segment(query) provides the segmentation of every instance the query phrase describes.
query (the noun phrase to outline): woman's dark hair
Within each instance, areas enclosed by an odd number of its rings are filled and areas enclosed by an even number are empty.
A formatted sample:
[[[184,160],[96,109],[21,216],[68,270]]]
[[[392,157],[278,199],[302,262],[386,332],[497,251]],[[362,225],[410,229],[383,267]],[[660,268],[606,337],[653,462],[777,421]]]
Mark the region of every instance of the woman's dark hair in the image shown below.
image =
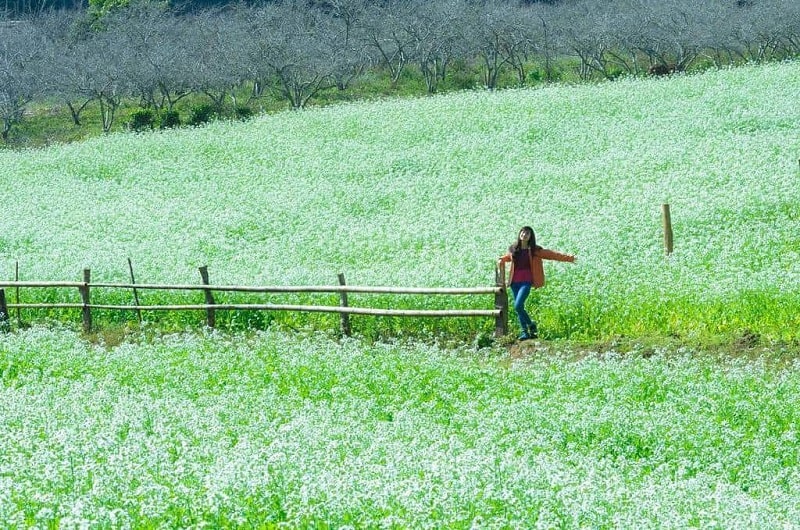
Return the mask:
[[[517,239],[514,244],[509,247],[509,252],[513,255],[517,255],[517,252],[522,251],[522,242],[518,235],[524,231],[528,231],[531,235],[528,245],[530,249],[536,250],[538,247],[536,243],[536,238],[535,233],[530,226],[524,226],[519,230]]]

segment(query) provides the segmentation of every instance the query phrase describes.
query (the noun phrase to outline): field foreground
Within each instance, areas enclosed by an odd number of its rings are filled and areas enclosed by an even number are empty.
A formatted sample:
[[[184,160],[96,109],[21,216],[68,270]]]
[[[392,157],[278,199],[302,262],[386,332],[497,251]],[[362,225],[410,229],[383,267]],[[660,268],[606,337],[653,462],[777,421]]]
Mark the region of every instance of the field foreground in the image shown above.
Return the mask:
[[[782,351],[752,350],[748,358],[722,359],[689,350],[553,351],[531,342],[526,357],[514,359],[504,350],[442,350],[426,345],[368,345],[355,341],[336,342],[324,336],[260,332],[249,335],[186,334],[151,337],[112,346],[91,344],[70,331],[36,328],[0,336],[0,520],[10,527],[198,528],[202,527],[505,528],[798,528],[800,499],[797,434],[800,406],[800,366]]]

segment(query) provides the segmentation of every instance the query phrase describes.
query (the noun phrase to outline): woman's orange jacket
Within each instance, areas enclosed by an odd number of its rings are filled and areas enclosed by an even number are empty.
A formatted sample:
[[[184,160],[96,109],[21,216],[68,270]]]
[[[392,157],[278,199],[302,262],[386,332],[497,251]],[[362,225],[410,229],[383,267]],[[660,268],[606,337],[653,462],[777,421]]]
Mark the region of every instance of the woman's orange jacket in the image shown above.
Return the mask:
[[[543,263],[544,259],[566,262],[575,262],[575,256],[561,253],[537,246],[535,249],[529,249],[529,255],[533,280],[532,284],[535,289],[544,286],[545,282]],[[513,258],[510,251],[498,259],[498,266],[504,269],[507,262],[511,263],[510,271],[506,281],[510,285],[514,270]]]

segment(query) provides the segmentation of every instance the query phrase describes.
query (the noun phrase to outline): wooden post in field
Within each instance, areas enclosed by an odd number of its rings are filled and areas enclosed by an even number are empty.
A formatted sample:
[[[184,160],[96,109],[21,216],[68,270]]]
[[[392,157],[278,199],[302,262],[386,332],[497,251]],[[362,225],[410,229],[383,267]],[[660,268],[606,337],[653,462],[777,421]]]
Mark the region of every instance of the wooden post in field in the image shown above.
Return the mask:
[[[22,327],[21,315],[21,311],[19,307],[20,302],[19,289],[18,284],[15,289],[16,300],[17,308],[17,316],[18,326]],[[15,281],[18,282],[20,278],[19,277],[19,263],[17,260],[15,263]]]
[[[91,332],[92,326],[92,320],[90,304],[90,290],[89,286],[91,278],[91,273],[90,269],[83,269],[83,285],[79,289],[83,305],[82,313],[83,319],[83,329],[85,333]]]
[[[206,309],[207,317],[207,326],[211,328],[215,328],[215,311],[213,307],[209,307]],[[199,269],[202,279],[203,285],[210,285],[207,266],[201,266]],[[211,289],[204,289],[206,305],[213,306],[215,303]]]
[[[0,288],[0,332],[4,332],[8,331],[10,325],[9,324],[10,321],[8,313],[8,309],[6,301],[5,290]]]
[[[343,336],[349,337],[351,334],[351,329],[350,325],[349,314],[343,312],[340,313],[341,331]],[[347,292],[343,290],[340,293],[340,307],[348,307],[348,297]],[[344,286],[346,285],[344,273],[339,273],[338,276],[339,285]]]
[[[669,204],[662,204],[661,211],[662,209],[662,220],[664,236],[664,246],[666,255],[670,255],[673,251],[673,235],[671,219],[670,208]]]
[[[141,324],[142,318],[139,299],[138,294],[136,287],[133,287],[134,300],[136,307],[136,311],[139,323]],[[130,270],[131,284],[135,286],[135,280],[134,273],[131,260],[132,259],[128,258],[129,270]]]
[[[495,320],[495,337],[504,337],[508,332],[508,297],[505,284],[505,265],[500,265],[495,267],[495,285],[498,289],[495,295],[495,309],[499,309],[500,313]]]

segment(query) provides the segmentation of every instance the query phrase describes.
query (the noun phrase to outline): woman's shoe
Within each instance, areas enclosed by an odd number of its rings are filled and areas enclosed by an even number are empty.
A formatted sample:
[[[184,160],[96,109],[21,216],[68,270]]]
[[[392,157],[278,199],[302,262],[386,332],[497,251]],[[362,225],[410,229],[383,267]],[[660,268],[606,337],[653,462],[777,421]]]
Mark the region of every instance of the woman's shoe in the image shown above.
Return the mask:
[[[529,326],[526,334],[527,338],[534,339],[538,338],[538,329],[536,324],[532,324],[534,325]]]
[[[518,338],[519,341],[523,341],[531,339],[531,336],[527,333],[529,332],[523,332]]]

